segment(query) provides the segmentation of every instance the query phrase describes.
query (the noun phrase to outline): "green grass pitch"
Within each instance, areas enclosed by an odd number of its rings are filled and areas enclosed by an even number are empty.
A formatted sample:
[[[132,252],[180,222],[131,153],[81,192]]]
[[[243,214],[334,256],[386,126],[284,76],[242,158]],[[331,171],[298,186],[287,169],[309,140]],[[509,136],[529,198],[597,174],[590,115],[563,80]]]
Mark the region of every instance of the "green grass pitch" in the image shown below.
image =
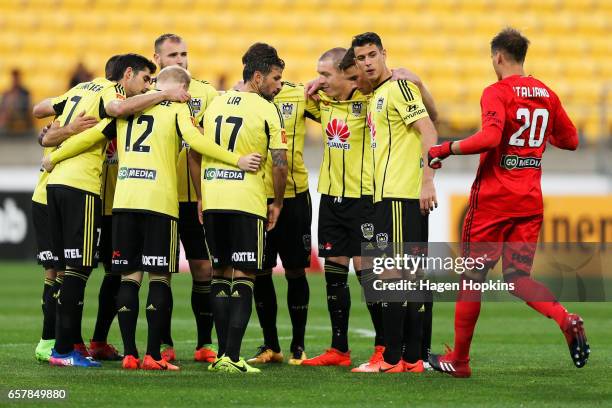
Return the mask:
[[[181,369],[178,373],[164,372],[122,371],[119,363],[105,363],[102,369],[53,368],[35,361],[33,352],[41,331],[40,293],[42,289],[42,270],[33,263],[4,263],[0,264],[1,275],[0,294],[0,406],[48,406],[183,407],[237,405],[251,407],[309,407],[330,406],[341,407],[388,406],[511,407],[612,406],[612,308],[607,303],[581,303],[565,305],[583,316],[592,351],[590,362],[584,369],[576,369],[571,362],[563,337],[552,320],[547,320],[521,303],[489,303],[484,305],[473,342],[472,364],[473,376],[469,379],[455,379],[439,373],[379,375],[352,374],[345,368],[296,367],[285,364],[263,367],[261,375],[234,375],[206,372],[206,366],[192,361],[195,338],[195,325],[190,306],[191,276],[182,273],[173,280],[174,298],[173,335]],[[329,346],[330,334],[322,274],[310,274],[311,298],[306,343],[308,356],[314,356]],[[371,325],[355,277],[351,275],[352,303],[349,340],[354,363],[364,362],[372,351]],[[438,303],[434,310],[433,351],[441,352],[444,342],[453,343],[453,303]],[[6,394],[11,389],[67,389],[67,400],[56,402],[8,401]],[[91,278],[87,288],[83,327],[84,339],[92,334],[97,304],[97,294],[102,274],[98,269]],[[277,277],[275,282],[279,298],[279,333],[282,347],[289,348],[290,325],[285,302],[285,278]],[[241,353],[249,358],[262,339],[256,316],[254,311]],[[146,337],[145,312],[141,309],[137,339],[140,349],[144,352]],[[118,327],[114,322],[109,340],[122,350]],[[141,305],[147,297],[145,283],[140,293]]]

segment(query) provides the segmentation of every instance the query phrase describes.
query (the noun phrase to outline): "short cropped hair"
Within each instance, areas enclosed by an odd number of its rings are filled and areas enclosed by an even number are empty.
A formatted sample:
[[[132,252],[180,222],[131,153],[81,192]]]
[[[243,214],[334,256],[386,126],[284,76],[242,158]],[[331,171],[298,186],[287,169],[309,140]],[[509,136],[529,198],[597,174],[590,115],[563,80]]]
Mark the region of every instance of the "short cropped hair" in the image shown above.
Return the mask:
[[[243,79],[245,82],[251,79],[256,71],[258,71],[265,75],[269,74],[274,66],[284,70],[285,65],[284,61],[279,57],[275,48],[265,43],[255,43],[245,53],[242,58],[242,62],[244,66],[243,71]]]
[[[503,51],[516,62],[521,64],[524,62],[529,45],[529,40],[514,28],[508,27],[503,30],[494,37],[491,42],[491,52]]]
[[[184,84],[186,89],[190,86],[191,76],[189,72],[183,68],[175,65],[176,66],[169,66],[162,69],[159,73],[156,78],[157,82],[171,81]]]
[[[320,56],[319,61],[327,59],[331,59],[333,66],[338,71],[340,63],[342,59],[346,53],[346,49],[341,47],[337,47],[326,51]]]
[[[167,40],[174,42],[181,42],[184,40],[179,35],[171,33],[166,33],[161,35],[155,40],[154,44],[154,48],[156,53],[159,53],[161,48],[162,44]]]
[[[372,44],[376,45],[378,49],[382,50],[383,48],[382,41],[379,35],[373,32],[367,32],[354,36],[352,40],[351,47],[355,47],[364,46],[368,44]]]

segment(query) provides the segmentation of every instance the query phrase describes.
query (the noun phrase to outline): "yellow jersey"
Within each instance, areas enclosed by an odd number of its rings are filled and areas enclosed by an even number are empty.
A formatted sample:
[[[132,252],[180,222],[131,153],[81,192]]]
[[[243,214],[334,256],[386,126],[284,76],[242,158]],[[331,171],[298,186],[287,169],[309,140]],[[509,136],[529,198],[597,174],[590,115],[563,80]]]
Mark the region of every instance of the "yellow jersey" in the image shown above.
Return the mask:
[[[192,78],[188,91],[191,95],[191,99],[189,103],[197,124],[201,127],[203,123],[204,112],[210,103],[218,94],[214,87],[209,82],[197,80]],[[197,202],[197,197],[189,172],[187,157],[189,146],[184,140],[179,155],[177,169],[178,195],[180,202]]]
[[[49,173],[47,172],[41,167],[40,172],[37,183],[33,192],[32,201],[42,204],[47,205],[47,196],[46,189]],[[44,157],[53,151],[54,147],[44,147],[43,150],[43,157]]]
[[[70,138],[50,156],[52,163],[58,163],[106,139],[110,140],[117,138],[118,173],[113,203],[113,211],[132,211],[147,212],[169,216],[174,218],[178,218],[178,195],[176,166],[182,138],[186,140],[192,148],[204,155],[210,155],[221,162],[236,166],[240,156],[221,148],[208,138],[204,138],[196,127],[188,105],[164,101],[126,119],[106,119],[95,126],[83,132],[79,138]]]
[[[421,134],[411,125],[417,120],[428,116],[428,112],[423,103],[418,87],[406,80],[392,81],[388,79],[375,89],[370,99],[368,112],[368,123],[374,146],[374,184],[375,188],[374,201],[378,202],[384,199],[418,199],[420,196],[423,171],[422,146]]]
[[[288,149],[283,127],[283,120],[275,104],[254,93],[248,92],[229,91],[214,99],[208,108],[204,120],[204,135],[212,139],[223,148],[244,155],[251,153],[260,153],[265,160],[269,149]],[[267,198],[264,178],[272,176],[265,172],[265,162],[256,173],[242,171],[235,166],[228,166],[203,156],[201,176],[202,182],[203,206],[204,212],[238,212],[254,215],[265,219],[267,215]]]
[[[125,99],[125,93],[122,86],[103,78],[97,78],[91,81],[79,84],[61,96],[53,100],[54,109],[58,112],[61,108],[62,112],[57,119],[62,127],[70,123],[80,112],[85,111],[85,115],[103,119],[107,116],[104,106],[111,101],[117,99]],[[103,140],[82,153],[59,163],[48,177],[48,185],[61,185],[89,192],[99,196],[101,192],[101,172],[106,150],[106,141]],[[78,134],[70,138],[79,138]]]
[[[305,90],[303,84],[295,84],[284,81],[281,90],[273,100],[282,116],[287,139],[287,151],[288,173],[284,198],[294,198],[297,194],[308,190],[308,174],[303,157],[303,153],[306,131],[305,118],[310,117],[317,120],[318,110],[317,104],[309,98],[305,98]],[[265,173],[270,176],[265,178],[267,198],[274,198],[273,182],[271,177],[272,161],[269,152],[265,167]]]
[[[322,133],[324,144],[324,150],[319,179],[318,188],[319,193],[337,197],[344,197],[357,198],[373,194],[372,177],[372,148],[370,136],[367,127],[367,110],[368,98],[357,90],[354,90],[347,101],[336,101],[322,92],[319,93],[321,100],[319,104]]]
[[[108,216],[112,216],[113,199],[115,191],[118,171],[118,157],[116,143],[116,139],[111,139],[107,145],[101,173],[101,189],[102,211],[102,215]]]

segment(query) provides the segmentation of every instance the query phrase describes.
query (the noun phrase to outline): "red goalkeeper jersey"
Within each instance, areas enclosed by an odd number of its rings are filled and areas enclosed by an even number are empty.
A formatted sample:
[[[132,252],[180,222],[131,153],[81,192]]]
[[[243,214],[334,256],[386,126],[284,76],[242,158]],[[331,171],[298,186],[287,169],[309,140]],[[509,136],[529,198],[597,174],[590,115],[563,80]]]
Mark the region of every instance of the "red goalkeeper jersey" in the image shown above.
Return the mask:
[[[504,79],[486,88],[481,98],[482,120],[482,130],[471,137],[460,142],[460,148],[463,154],[481,153],[478,171],[471,190],[470,204],[472,208],[509,216],[527,216],[543,212],[541,185],[541,161],[547,142],[562,149],[575,150],[578,144],[578,136],[575,128],[562,106],[557,95],[542,82],[530,76],[515,75]]]

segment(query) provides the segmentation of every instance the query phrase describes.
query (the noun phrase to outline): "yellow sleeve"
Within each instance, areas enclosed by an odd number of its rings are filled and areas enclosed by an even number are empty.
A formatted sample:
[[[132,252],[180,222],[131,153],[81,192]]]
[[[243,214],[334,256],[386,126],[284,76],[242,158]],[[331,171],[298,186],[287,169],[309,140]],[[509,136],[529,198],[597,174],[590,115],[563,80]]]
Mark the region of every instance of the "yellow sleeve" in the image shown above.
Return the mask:
[[[397,111],[407,126],[420,119],[429,116],[426,108],[425,107],[418,87],[411,82],[404,80],[399,80],[392,83],[390,92],[389,93],[390,102]]]
[[[63,94],[52,99],[51,102],[56,116],[60,116],[62,114],[66,104],[71,94],[72,89]]]
[[[266,131],[269,139],[269,149],[271,150],[280,149],[287,150],[287,140],[282,116],[277,107],[274,103],[270,103],[270,107],[268,109],[268,114],[265,120]]]
[[[84,131],[66,140],[54,151],[50,155],[50,160],[52,164],[56,164],[59,162],[75,156],[85,151],[95,144],[107,138],[111,139],[116,136],[116,128],[114,119],[104,119],[95,126]]]
[[[305,117],[307,117],[318,122],[322,121],[321,120],[320,107],[319,102],[314,100],[310,98],[306,98],[305,105]]]
[[[190,145],[190,148],[201,154],[234,166],[237,166],[240,156],[221,147],[215,143],[211,138],[203,136],[194,125],[194,119],[189,115],[190,111],[182,106],[177,113],[176,120],[177,133]]]
[[[108,86],[102,91],[101,98],[102,103],[101,110],[99,113],[100,119],[105,119],[103,118],[109,117],[105,110],[106,105],[114,100],[125,100],[126,98],[125,92],[123,87],[119,84],[114,84],[114,86]]]

